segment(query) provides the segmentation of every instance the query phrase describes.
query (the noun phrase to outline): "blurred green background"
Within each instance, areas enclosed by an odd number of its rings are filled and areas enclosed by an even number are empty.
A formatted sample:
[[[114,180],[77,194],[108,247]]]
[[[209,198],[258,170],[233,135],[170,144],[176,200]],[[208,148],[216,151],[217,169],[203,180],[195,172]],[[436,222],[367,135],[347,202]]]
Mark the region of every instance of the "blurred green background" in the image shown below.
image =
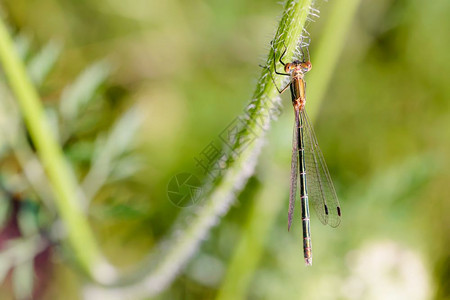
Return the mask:
[[[336,229],[324,226],[312,215],[313,267],[305,268],[303,259],[300,214],[297,210],[292,232],[286,231],[293,115],[288,95],[282,95],[283,109],[277,121],[273,122],[255,172],[228,212],[212,230],[194,256],[172,284],[156,299],[294,299],[450,299],[450,187],[450,114],[449,95],[450,1],[380,0],[361,1],[340,49],[322,44],[330,55],[339,54],[338,64],[328,66],[327,72],[333,72],[322,99],[317,91],[309,91],[308,103],[322,101],[314,119],[315,129],[342,206],[342,224]],[[264,63],[283,7],[275,1],[262,0],[230,1],[134,0],[130,1],[2,0],[1,15],[16,36],[26,36],[35,52],[52,40],[62,45],[60,58],[39,91],[45,104],[55,105],[65,87],[90,65],[98,61],[108,61],[112,74],[95,91],[103,104],[90,109],[91,116],[64,149],[81,179],[87,172],[97,134],[108,129],[127,108],[136,105],[144,115],[142,127],[137,131],[138,149],[128,155],[137,159],[140,168],[133,174],[105,184],[89,207],[90,220],[103,252],[112,263],[125,270],[140,262],[170,231],[171,226],[179,214],[194,209],[176,207],[167,197],[167,184],[178,173],[186,172],[205,178],[194,159],[241,113],[251,97],[261,70],[257,65]],[[35,264],[34,296],[43,299],[81,299],[85,279],[72,264],[64,247],[53,247],[41,265]],[[320,18],[310,25],[312,71],[307,76],[308,88],[313,87],[322,74],[314,74],[315,55],[332,11],[346,2],[334,0],[322,5]],[[5,156],[0,165],[4,182],[17,171],[13,158]],[[8,276],[1,287],[1,299],[13,298],[14,277]],[[3,240],[8,235],[4,224]]]

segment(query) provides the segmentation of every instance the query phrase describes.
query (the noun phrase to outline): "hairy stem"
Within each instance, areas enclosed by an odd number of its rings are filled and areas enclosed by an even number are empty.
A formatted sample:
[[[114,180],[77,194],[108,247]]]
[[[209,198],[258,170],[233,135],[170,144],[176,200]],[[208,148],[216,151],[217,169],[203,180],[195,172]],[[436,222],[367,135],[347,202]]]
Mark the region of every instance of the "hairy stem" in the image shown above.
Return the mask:
[[[120,299],[129,298],[136,299],[157,294],[166,288],[173,280],[198,248],[201,242],[207,235],[210,229],[219,222],[219,218],[227,212],[236,195],[245,185],[249,177],[253,174],[256,161],[264,142],[266,132],[269,128],[272,120],[278,112],[279,106],[279,96],[272,80],[271,72],[273,72],[273,50],[279,57],[286,47],[285,60],[289,61],[297,49],[304,25],[309,12],[312,0],[288,0],[274,40],[273,47],[268,55],[267,64],[268,68],[263,69],[253,97],[240,119],[243,125],[235,137],[232,151],[227,162],[227,168],[222,170],[216,179],[210,190],[206,193],[204,203],[198,209],[195,216],[186,225],[186,218],[184,214],[174,226],[172,237],[159,248],[159,253],[151,256],[146,268],[150,270],[146,276],[133,284],[123,287],[105,289],[93,286],[85,288],[85,298],[94,299],[100,296],[110,299]],[[275,83],[280,87],[283,82],[281,76],[274,76]]]
[[[269,236],[270,232],[281,209],[285,208],[287,213],[287,206],[280,205],[281,201],[277,201],[277,195],[283,194],[278,186],[269,184],[263,187],[258,201],[253,202],[249,215],[243,230],[241,239],[237,244],[235,253],[232,258],[224,281],[218,295],[217,300],[226,299],[246,299],[249,284],[265,246],[263,238]],[[307,106],[308,113],[314,120],[319,110],[336,64],[341,53],[355,13],[360,0],[344,0],[334,3],[329,18],[326,22],[320,41],[317,45],[318,51],[314,51],[313,64],[313,71],[308,75]],[[269,163],[267,168],[272,177],[280,172],[274,163]]]
[[[273,226],[274,221],[283,207],[286,207],[281,195],[286,195],[286,189],[282,185],[272,184],[262,185],[256,195],[257,201],[253,201],[248,217],[243,227],[242,235],[236,246],[221,287],[215,300],[238,299],[246,299],[248,286],[252,279],[259,262],[264,253],[264,246],[266,238],[269,236],[270,230]],[[268,170],[262,176],[267,177],[268,173],[272,177],[282,177],[284,172],[273,163],[268,163],[266,169]],[[266,181],[270,181],[268,177]]]

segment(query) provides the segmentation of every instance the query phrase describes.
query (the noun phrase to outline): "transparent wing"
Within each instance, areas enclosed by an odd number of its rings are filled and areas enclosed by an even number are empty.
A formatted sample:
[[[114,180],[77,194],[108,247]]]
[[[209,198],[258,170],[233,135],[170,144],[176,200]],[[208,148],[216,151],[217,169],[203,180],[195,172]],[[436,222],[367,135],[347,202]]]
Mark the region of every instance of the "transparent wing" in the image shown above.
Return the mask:
[[[293,216],[296,197],[296,194],[298,182],[298,147],[297,128],[299,121],[298,111],[296,111],[295,123],[294,123],[292,143],[292,148],[291,171],[290,194],[289,200],[288,223],[288,230],[290,229],[292,221]]]
[[[327,224],[332,227],[336,227],[340,224],[341,218],[341,214],[340,205],[327,167],[321,151],[318,145],[315,134],[305,110],[301,110],[301,115],[303,126],[305,151],[304,149],[307,183],[308,199],[313,206],[317,214],[319,219],[323,224]]]

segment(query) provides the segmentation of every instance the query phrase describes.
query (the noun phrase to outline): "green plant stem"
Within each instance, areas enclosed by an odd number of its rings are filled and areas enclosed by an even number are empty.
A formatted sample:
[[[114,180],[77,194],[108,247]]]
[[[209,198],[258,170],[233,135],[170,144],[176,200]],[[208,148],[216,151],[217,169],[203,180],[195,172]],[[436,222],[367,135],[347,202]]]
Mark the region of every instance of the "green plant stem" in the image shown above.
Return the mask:
[[[61,149],[53,136],[45,117],[43,108],[38,95],[30,81],[23,64],[17,55],[3,20],[0,20],[0,59],[3,69],[17,100],[30,135],[45,169],[53,190],[57,209],[66,229],[69,242],[82,269],[89,274],[92,267],[99,257],[98,249],[87,221],[81,210],[78,190],[76,181],[64,157]]]
[[[269,236],[269,231],[272,227],[283,205],[279,205],[283,201],[276,201],[277,195],[284,194],[277,185],[268,184],[261,193],[261,198],[253,203],[240,240],[233,255],[223,283],[218,294],[217,300],[232,299],[245,299],[248,285],[259,260],[264,250],[264,242],[263,238]],[[331,15],[324,28],[324,34],[320,40],[317,53],[311,58],[313,62],[313,70],[308,74],[307,107],[308,113],[314,121],[315,119],[332,74],[341,52],[353,18],[360,0],[342,0],[335,3],[332,8]],[[277,177],[277,167],[272,163],[269,167],[271,176]]]
[[[333,73],[343,49],[349,30],[358,6],[361,0],[343,0],[339,1],[334,1],[330,14],[327,19],[316,51],[314,51],[313,64],[313,72],[309,75],[308,84],[308,102],[307,107],[310,118],[314,120],[319,110],[320,105],[326,92]]]
[[[227,168],[223,169],[210,190],[206,193],[204,202],[197,211],[195,217],[189,220],[189,224],[185,224],[185,215],[175,224],[172,238],[166,244],[160,256],[147,264],[153,267],[151,271],[137,282],[124,288],[106,289],[90,286],[85,291],[86,298],[93,298],[100,294],[109,299],[136,299],[157,294],[166,288],[199,247],[200,242],[207,236],[210,229],[219,222],[219,218],[227,212],[236,195],[245,185],[249,177],[253,174],[257,159],[265,140],[265,135],[280,105],[279,94],[273,83],[271,73],[273,74],[273,50],[271,50],[266,63],[269,67],[263,69],[253,97],[244,114],[241,118],[245,123],[235,138],[236,142],[233,147],[233,154],[240,153],[228,159]],[[288,0],[274,40],[274,48],[278,56],[287,48],[285,59],[289,61],[298,45],[306,19],[309,13],[312,0]],[[283,80],[282,76],[273,76],[278,86],[282,86]],[[249,144],[242,141],[253,141]]]
[[[241,237],[237,244],[236,249],[228,266],[228,269],[224,280],[215,300],[240,299],[247,299],[247,288],[253,277],[253,275],[264,252],[264,245],[266,240],[273,225],[273,222],[279,214],[280,210],[285,207],[285,203],[279,195],[286,195],[286,189],[282,185],[272,184],[267,184],[262,186],[256,197],[257,201],[252,205],[247,219],[244,225]],[[283,176],[283,171],[278,168],[274,163],[269,163],[263,181],[270,181],[269,176],[278,178]]]

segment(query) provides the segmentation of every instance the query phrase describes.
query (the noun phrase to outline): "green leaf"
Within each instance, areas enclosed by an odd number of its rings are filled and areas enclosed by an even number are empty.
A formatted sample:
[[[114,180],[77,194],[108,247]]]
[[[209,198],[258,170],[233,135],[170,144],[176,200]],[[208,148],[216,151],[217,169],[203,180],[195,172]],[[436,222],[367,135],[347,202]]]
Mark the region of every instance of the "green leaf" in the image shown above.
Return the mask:
[[[143,166],[145,166],[145,161],[141,158],[135,155],[133,156],[128,156],[121,159],[116,162],[114,166],[110,176],[109,181],[117,181],[131,176],[137,172],[142,169]]]
[[[58,43],[54,42],[49,42],[41,51],[32,57],[27,67],[29,76],[35,85],[40,86],[47,76],[52,69],[61,52],[61,47]]]
[[[103,60],[92,65],[84,71],[79,76],[72,85],[66,88],[63,92],[60,103],[60,110],[62,118],[66,121],[71,122],[79,115],[81,111],[89,102],[93,100],[96,92],[101,84],[104,83],[110,73],[111,69],[110,65]]]
[[[16,36],[15,35],[14,42],[15,48],[19,56],[22,60],[25,60],[28,55],[30,51],[30,39],[24,34],[22,33]]]
[[[134,137],[141,125],[143,120],[143,116],[137,106],[134,106],[121,116],[105,139],[104,134],[98,137],[95,143],[95,149],[92,158],[92,165],[91,169],[84,179],[82,185],[83,189],[88,200],[92,200],[92,199],[100,188],[105,184],[110,177],[119,158],[127,151],[133,148],[133,141]]]
[[[44,107],[46,118],[47,119],[49,123],[49,127],[52,132],[51,132],[55,138],[55,139],[60,140],[60,130],[58,120],[58,115],[57,111],[53,108],[49,107]]]

